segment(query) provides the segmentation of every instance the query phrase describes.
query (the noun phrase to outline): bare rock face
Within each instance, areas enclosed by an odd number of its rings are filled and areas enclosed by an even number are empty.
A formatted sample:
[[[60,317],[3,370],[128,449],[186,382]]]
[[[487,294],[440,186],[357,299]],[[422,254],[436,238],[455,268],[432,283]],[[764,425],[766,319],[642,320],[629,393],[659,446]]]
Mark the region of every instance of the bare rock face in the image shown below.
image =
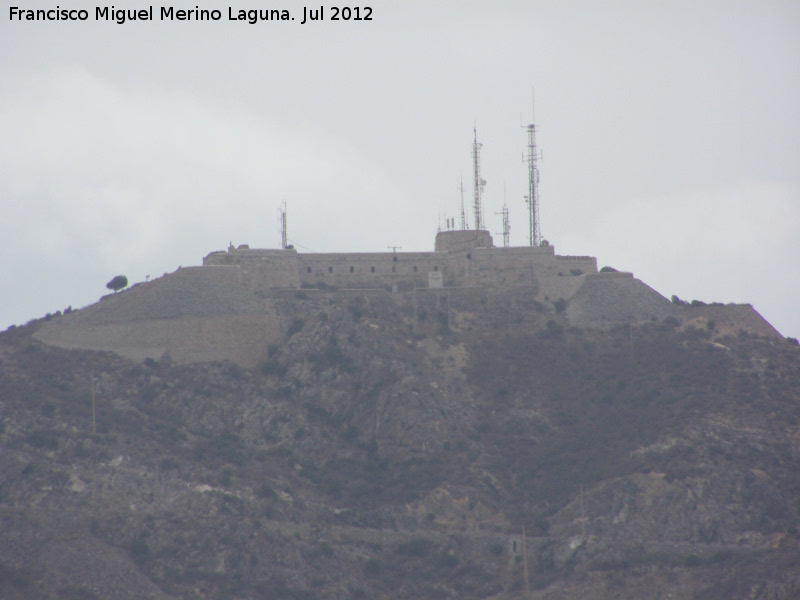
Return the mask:
[[[183,273],[131,289],[78,312],[0,333],[0,598],[401,598],[794,599],[800,594],[800,478],[800,348],[762,326],[759,315],[732,316],[740,307],[676,307],[633,278],[619,279],[635,302],[596,328],[601,303],[616,294],[600,277],[563,306],[499,292],[460,296],[445,289],[415,294],[303,291],[260,296],[243,289],[226,296],[230,272],[222,270],[219,283],[199,283]],[[155,351],[158,328],[178,332],[164,356]],[[192,323],[203,330],[192,336],[175,323]],[[114,338],[112,327],[131,328]]]

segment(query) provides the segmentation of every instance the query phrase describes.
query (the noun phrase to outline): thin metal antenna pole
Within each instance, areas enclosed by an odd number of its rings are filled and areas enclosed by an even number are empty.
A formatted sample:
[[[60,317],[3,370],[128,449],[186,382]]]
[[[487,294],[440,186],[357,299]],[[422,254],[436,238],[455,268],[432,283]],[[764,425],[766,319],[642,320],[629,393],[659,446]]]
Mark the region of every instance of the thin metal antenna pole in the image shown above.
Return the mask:
[[[466,219],[464,200],[463,175],[462,175],[460,179],[460,187],[459,185],[460,192],[460,210],[461,226],[461,230],[466,230],[468,227]]]
[[[504,247],[507,248],[510,246],[510,225],[509,212],[507,204],[504,204],[502,211],[503,237],[504,243]]]
[[[507,249],[510,245],[510,227],[509,210],[506,201],[506,192],[505,183],[504,181],[503,190],[503,194],[504,204],[501,212],[496,214],[502,215],[502,224],[503,246]]]

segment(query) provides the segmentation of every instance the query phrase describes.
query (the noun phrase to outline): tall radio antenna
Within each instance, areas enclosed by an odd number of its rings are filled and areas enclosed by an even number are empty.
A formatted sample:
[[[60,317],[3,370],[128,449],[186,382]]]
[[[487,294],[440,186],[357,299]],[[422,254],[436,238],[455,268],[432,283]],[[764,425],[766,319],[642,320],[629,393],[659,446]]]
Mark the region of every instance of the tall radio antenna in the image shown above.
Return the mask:
[[[287,231],[287,207],[285,199],[279,208],[280,212],[281,234],[281,248],[286,250],[288,246]]]
[[[507,204],[505,200],[505,181],[504,183],[504,204],[501,212],[496,214],[502,215],[502,224],[503,246],[507,249],[510,245],[510,225],[509,210]]]
[[[482,214],[481,197],[483,188],[487,182],[481,178],[480,169],[480,149],[483,145],[477,142],[477,134],[476,127],[474,127],[473,159],[474,181],[474,218],[475,230],[479,231],[484,229]]]
[[[530,246],[539,246],[542,242],[540,227],[539,208],[539,173],[538,164],[539,156],[536,141],[536,127],[534,122],[524,127],[527,131],[527,138],[528,151],[526,161],[528,169],[528,194],[525,198],[529,211],[529,242]]]

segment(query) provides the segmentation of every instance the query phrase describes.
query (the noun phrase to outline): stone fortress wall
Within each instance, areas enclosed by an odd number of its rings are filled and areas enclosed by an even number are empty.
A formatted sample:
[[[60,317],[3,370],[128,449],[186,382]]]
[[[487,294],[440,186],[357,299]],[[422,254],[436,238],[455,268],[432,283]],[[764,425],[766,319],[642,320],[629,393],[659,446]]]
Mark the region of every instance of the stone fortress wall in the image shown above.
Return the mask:
[[[263,290],[275,288],[300,288],[300,282],[297,252],[293,250],[251,249],[245,245],[241,245],[238,249],[231,246],[227,252],[213,252],[203,259],[203,268],[211,266],[227,266],[238,267],[241,273],[241,285],[254,290]]]
[[[329,253],[302,254],[293,249],[281,250],[251,249],[245,245],[207,255],[203,260],[203,266],[237,266],[241,269],[243,284],[256,291],[305,287],[332,286],[342,289],[369,289],[380,288],[404,291],[429,287],[429,273],[440,273],[443,286],[447,288],[482,286],[496,287],[517,286],[536,286],[539,290],[553,291],[553,299],[572,293],[579,287],[579,282],[553,281],[551,286],[546,284],[547,280],[564,278],[573,279],[581,275],[597,273],[596,258],[588,256],[557,256],[553,246],[496,248],[488,231],[441,231],[436,235],[435,250],[431,252]]]

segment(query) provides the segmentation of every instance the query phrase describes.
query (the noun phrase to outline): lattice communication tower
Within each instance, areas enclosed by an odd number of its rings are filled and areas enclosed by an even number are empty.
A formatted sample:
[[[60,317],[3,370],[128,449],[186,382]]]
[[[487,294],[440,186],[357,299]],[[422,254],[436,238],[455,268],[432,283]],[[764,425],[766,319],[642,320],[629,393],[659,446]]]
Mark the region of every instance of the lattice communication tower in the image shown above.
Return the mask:
[[[473,159],[474,183],[474,206],[473,204],[475,230],[479,231],[484,229],[482,214],[481,198],[483,189],[487,182],[481,178],[480,167],[480,151],[482,144],[477,142],[477,135],[476,128],[474,128]]]
[[[525,198],[529,211],[529,242],[530,246],[540,246],[542,241],[540,228],[539,207],[539,193],[538,189],[539,177],[538,161],[539,157],[538,150],[536,144],[536,126],[532,123],[523,128],[527,130],[528,144],[528,152],[526,161],[528,168],[528,194]]]

